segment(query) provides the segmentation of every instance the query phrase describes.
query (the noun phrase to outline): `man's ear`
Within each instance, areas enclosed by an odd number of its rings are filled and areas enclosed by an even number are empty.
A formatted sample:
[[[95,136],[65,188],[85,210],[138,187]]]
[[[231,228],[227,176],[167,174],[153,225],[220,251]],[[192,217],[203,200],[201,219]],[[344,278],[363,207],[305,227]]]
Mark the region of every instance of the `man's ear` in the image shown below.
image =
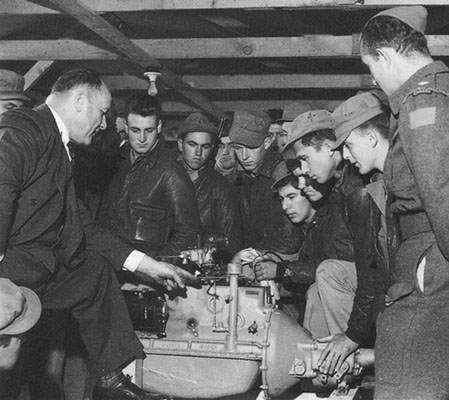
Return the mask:
[[[265,137],[263,144],[265,150],[268,150],[271,145],[272,144],[274,139],[274,135],[272,134],[268,135],[270,136]]]
[[[128,123],[127,118],[122,118],[124,125],[126,133],[129,135],[129,127]],[[118,117],[116,118],[120,118],[122,117]]]
[[[382,62],[389,69],[391,69],[392,64],[394,63],[395,57],[397,53],[393,48],[387,47],[383,47],[376,49],[376,53],[378,56],[378,60]]]
[[[80,87],[79,90],[76,91],[73,96],[73,102],[76,112],[80,113],[89,101],[87,92]]]
[[[379,141],[378,134],[375,130],[371,129],[369,129],[368,132],[366,132],[367,137],[370,143],[372,148],[375,148],[377,145]]]
[[[334,142],[329,141],[331,140],[326,139],[323,144],[323,147],[327,150],[329,151],[331,158],[335,152],[335,150],[333,150],[334,144]]]
[[[177,142],[178,146],[178,150],[182,153],[182,149],[183,151],[182,147],[183,141],[181,138],[178,138]]]

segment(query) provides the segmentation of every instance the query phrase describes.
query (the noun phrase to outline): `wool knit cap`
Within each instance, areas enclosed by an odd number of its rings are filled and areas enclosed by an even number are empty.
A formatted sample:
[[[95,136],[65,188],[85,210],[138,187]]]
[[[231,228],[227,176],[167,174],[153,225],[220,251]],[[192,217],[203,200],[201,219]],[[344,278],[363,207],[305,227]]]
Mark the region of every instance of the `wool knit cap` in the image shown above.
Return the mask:
[[[30,101],[31,99],[25,95],[24,90],[25,81],[24,77],[16,73],[17,72],[1,69],[0,70],[0,100],[16,100]]]
[[[230,129],[229,136],[232,142],[251,148],[256,148],[262,145],[266,137],[270,136],[269,129],[271,122],[268,114],[262,111],[247,111],[243,110],[235,112],[233,122]]]
[[[292,176],[292,172],[289,169],[287,165],[286,161],[280,161],[276,166],[273,172],[272,177],[274,181],[271,187],[272,190],[275,190],[275,187],[280,181],[289,176]]]
[[[206,132],[216,136],[218,136],[218,127],[209,120],[207,116],[201,113],[196,112],[191,114],[183,121],[179,127],[178,132],[178,137],[184,136],[188,133],[195,132]]]

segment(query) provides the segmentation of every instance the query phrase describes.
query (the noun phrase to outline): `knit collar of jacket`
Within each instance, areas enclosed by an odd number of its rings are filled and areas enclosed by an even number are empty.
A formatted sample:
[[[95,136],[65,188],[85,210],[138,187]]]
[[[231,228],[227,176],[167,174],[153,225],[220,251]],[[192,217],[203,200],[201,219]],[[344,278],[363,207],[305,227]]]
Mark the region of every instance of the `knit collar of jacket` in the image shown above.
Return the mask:
[[[151,151],[139,157],[135,160],[134,165],[138,161],[146,160],[146,163],[151,167],[156,164],[159,160],[165,148],[165,143],[164,139],[160,134],[158,141]],[[132,148],[128,142],[122,149],[122,153],[131,165],[131,156]]]
[[[444,63],[440,61],[436,61],[429,64],[423,67],[417,71],[403,84],[390,96],[389,100],[391,109],[393,114],[397,115],[404,100],[410,93],[414,91],[425,78],[425,77],[429,75],[433,75],[436,73],[444,71],[448,71],[448,67]]]
[[[211,171],[214,170],[214,161],[212,160],[208,160],[198,171],[198,178],[193,181],[194,186],[196,189],[205,178],[209,175],[210,175]],[[177,161],[182,164],[182,165],[186,170],[188,173],[188,167],[186,164],[182,155],[182,153],[181,152],[177,158]]]
[[[362,186],[363,182],[362,178],[359,174],[357,169],[351,164],[346,161],[342,161],[342,162],[339,166],[338,172],[338,176],[336,177],[336,181],[333,187],[333,191],[337,191],[341,193],[345,196],[348,196],[351,191],[357,187]]]
[[[264,176],[267,178],[271,178],[275,168],[278,163],[284,159],[272,146],[267,151],[263,160],[261,166],[258,171],[254,174],[249,173],[245,171],[243,171],[247,176],[252,177],[256,177],[260,175]]]

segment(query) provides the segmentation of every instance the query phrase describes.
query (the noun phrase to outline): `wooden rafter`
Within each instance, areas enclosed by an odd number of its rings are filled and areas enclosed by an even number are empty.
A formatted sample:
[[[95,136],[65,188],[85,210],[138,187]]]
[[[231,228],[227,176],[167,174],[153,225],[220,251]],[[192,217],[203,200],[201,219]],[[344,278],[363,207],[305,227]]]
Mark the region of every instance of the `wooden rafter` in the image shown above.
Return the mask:
[[[119,30],[109,23],[78,0],[48,0],[53,4],[76,19],[82,24],[94,32],[120,52],[126,58],[145,69],[149,67],[152,69],[159,69],[161,64],[146,51],[132,41]],[[165,84],[177,90],[185,97],[193,102],[205,112],[216,118],[220,119],[225,114],[217,107],[201,94],[187,84],[179,77],[165,68],[161,72],[161,77]]]
[[[288,8],[331,8],[344,6],[353,8],[372,7],[370,8],[389,7],[403,5],[416,5],[418,2],[411,0],[363,0],[363,2],[356,0],[197,0],[193,1],[181,0],[84,0],[84,4],[92,10],[99,13],[108,12],[125,12],[138,11],[169,10],[178,9],[176,10],[240,9],[249,8],[253,9]],[[47,14],[60,13],[56,8],[50,6],[46,7],[40,4],[35,4],[27,0],[1,0],[0,14]],[[442,5],[447,5],[447,0],[422,0],[418,3],[425,6]]]
[[[38,61],[28,70],[24,77],[25,79],[25,91],[30,90],[34,86],[51,67],[56,61]]]
[[[226,101],[217,101],[213,103],[227,112],[233,112],[239,110],[249,109],[253,110],[257,109],[261,110],[278,109],[283,109],[287,104],[292,102],[292,100],[281,100],[244,100],[240,101],[236,100]],[[174,100],[168,101],[162,103],[162,107],[163,115],[167,116],[171,114],[188,114],[199,110],[196,108]],[[302,100],[302,102],[309,104],[314,109],[326,109],[330,111],[334,110],[342,102],[337,100],[320,99],[308,100]]]
[[[339,36],[318,35],[305,37],[224,38],[204,39],[200,38],[188,39],[152,39],[128,40],[130,45],[137,46],[143,52],[151,52],[152,56],[158,59],[196,59],[219,58],[263,58],[286,57],[314,57],[325,58],[358,57],[358,42],[357,35],[351,36]],[[0,60],[45,60],[118,59],[122,57],[115,52],[105,49],[102,41],[82,41],[66,39],[58,40],[6,40],[0,41]],[[427,39],[431,54],[435,56],[449,56],[449,35],[428,35]],[[174,77],[175,82],[170,86],[184,88],[182,84]],[[145,66],[144,57],[140,56],[141,65]],[[165,70],[167,78],[171,77],[169,72]]]
[[[324,87],[327,89],[370,89],[375,87],[371,76],[367,74],[360,75],[348,74],[323,75],[319,74],[314,75],[308,74],[268,74],[262,75],[258,74],[254,75],[196,75],[184,76],[183,80],[199,90],[234,90],[257,89],[299,89],[320,88]],[[132,75],[106,75],[102,78],[112,90],[136,90],[141,88],[145,84],[144,80]]]

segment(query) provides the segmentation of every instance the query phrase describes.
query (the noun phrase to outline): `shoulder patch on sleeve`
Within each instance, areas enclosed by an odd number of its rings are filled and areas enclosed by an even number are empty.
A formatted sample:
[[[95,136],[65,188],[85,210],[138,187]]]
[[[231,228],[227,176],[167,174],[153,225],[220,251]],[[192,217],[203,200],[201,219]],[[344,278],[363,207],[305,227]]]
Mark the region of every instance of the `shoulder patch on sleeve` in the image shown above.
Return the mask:
[[[410,112],[409,116],[410,120],[410,129],[414,129],[425,126],[435,124],[436,118],[436,107],[424,107],[426,108],[421,108],[414,111]]]

